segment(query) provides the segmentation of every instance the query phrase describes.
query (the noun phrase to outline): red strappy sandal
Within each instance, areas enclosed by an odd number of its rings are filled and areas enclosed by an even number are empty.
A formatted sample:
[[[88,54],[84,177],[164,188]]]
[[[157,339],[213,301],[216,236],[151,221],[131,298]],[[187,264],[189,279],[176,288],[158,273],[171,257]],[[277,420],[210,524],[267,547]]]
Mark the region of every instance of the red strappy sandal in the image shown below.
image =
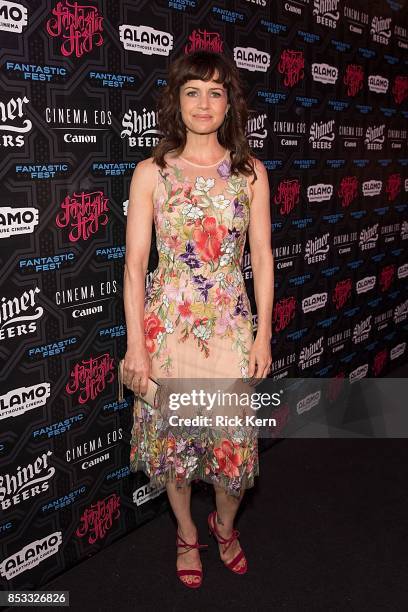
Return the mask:
[[[227,544],[223,552],[226,552],[233,541],[238,538],[240,532],[234,528],[230,538],[223,538],[219,533],[216,527],[216,509],[208,517],[209,534],[214,536],[220,544]],[[225,566],[236,574],[243,574],[247,572],[248,566],[243,550],[241,549],[235,557],[231,561],[227,562],[223,561]]]
[[[177,575],[181,581],[184,585],[190,588],[197,588],[201,586],[202,582],[202,570],[192,569],[183,569],[181,570],[177,570]],[[208,544],[198,544],[198,538],[195,544],[189,544],[184,541],[181,537],[177,530],[176,542],[176,546],[186,548],[186,550],[177,554],[183,554],[194,548],[200,549],[204,548],[208,548]],[[177,541],[181,540],[181,544]]]

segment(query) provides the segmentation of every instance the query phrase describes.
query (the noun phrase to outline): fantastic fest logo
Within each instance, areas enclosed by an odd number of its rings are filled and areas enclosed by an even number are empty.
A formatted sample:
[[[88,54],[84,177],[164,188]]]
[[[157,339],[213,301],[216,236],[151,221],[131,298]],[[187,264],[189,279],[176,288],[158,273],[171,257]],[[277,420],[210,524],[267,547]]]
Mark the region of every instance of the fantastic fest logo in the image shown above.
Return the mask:
[[[84,404],[90,400],[94,400],[106,388],[107,384],[112,383],[115,377],[114,372],[114,360],[109,353],[105,353],[95,357],[91,357],[87,360],[82,360],[82,363],[76,363],[70,374],[70,380],[66,385],[65,389],[70,395],[79,392],[77,401],[81,404]]]
[[[278,301],[275,305],[273,311],[273,324],[275,332],[279,332],[286,328],[290,323],[294,319],[296,310],[296,301],[294,297],[290,296],[291,297],[284,298]]]
[[[92,51],[95,46],[100,47],[103,43],[103,18],[99,13],[97,7],[86,5],[82,5],[77,2],[71,2],[64,0],[58,3],[52,11],[53,16],[46,22],[46,31],[50,36],[61,40],[61,45],[60,49],[62,54],[67,57],[73,55],[78,58]]]
[[[86,240],[90,238],[93,234],[97,232],[100,226],[105,226],[109,220],[108,213],[108,199],[101,190],[89,193],[82,192],[75,193],[71,196],[67,195],[59,207],[63,210],[56,216],[56,225],[61,228],[69,226],[72,228],[69,234],[69,241],[76,242],[81,239]]]
[[[352,202],[358,197],[358,180],[356,176],[346,176],[342,178],[338,191],[338,195],[340,199],[342,207],[345,208],[349,207]]]
[[[120,498],[115,492],[107,497],[98,501],[85,510],[81,517],[81,524],[76,530],[75,535],[82,538],[88,536],[88,543],[92,545],[97,541],[103,539],[111,528],[114,520],[117,520],[120,516]]]
[[[184,50],[185,54],[189,54],[201,50],[210,51],[218,53],[223,53],[224,49],[224,44],[220,34],[217,32],[210,32],[206,30],[202,30],[198,29],[193,31],[188,38],[188,43],[185,45]]]
[[[363,89],[364,77],[364,73],[362,65],[350,64],[346,68],[345,73],[343,77],[343,82],[347,88],[347,95],[350,97],[354,97]]]
[[[300,201],[300,183],[299,179],[285,179],[279,183],[276,194],[274,196],[273,203],[280,207],[279,211],[281,215],[288,215]]]
[[[345,304],[351,296],[352,286],[352,282],[351,277],[347,279],[343,279],[337,282],[333,292],[332,299],[333,303],[334,303],[337,310],[341,309]]]
[[[384,369],[387,361],[388,355],[387,349],[383,349],[382,351],[378,352],[375,356],[373,363],[372,369],[373,369],[374,376],[378,377],[380,374]]]
[[[387,292],[390,288],[394,279],[395,273],[395,265],[388,265],[381,269],[379,277],[379,282],[380,288],[382,292]]]
[[[397,104],[402,104],[408,96],[408,77],[399,75],[395,79],[392,89],[392,93]]]
[[[402,187],[402,179],[400,173],[396,173],[390,175],[387,180],[385,189],[387,196],[389,202],[393,202],[399,195],[401,191]]]
[[[282,51],[278,65],[278,72],[284,76],[283,82],[286,87],[294,87],[300,80],[304,78],[304,71],[305,63],[303,51],[298,51],[287,49]]]

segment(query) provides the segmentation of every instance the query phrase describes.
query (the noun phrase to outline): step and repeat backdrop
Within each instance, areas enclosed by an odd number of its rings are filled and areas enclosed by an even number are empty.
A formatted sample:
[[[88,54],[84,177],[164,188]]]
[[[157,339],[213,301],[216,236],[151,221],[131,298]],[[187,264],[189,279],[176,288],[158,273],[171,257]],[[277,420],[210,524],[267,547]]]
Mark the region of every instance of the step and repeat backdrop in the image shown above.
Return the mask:
[[[273,378],[310,377],[353,380],[382,376],[405,362],[407,331],[408,158],[407,141],[408,95],[408,28],[406,3],[401,0],[364,1],[348,0],[168,0],[0,1],[0,275],[0,349],[1,371],[0,420],[0,585],[5,590],[38,587],[169,507],[163,490],[152,490],[144,473],[129,473],[129,447],[133,396],[118,402],[117,363],[127,349],[122,289],[128,195],[132,172],[138,162],[148,156],[160,137],[156,123],[156,101],[166,81],[168,64],[175,56],[202,48],[231,56],[243,75],[250,112],[246,133],[253,151],[269,169],[275,274],[275,301],[273,317]],[[249,244],[242,263],[253,312],[254,329],[257,324]],[[297,416],[284,406],[279,415],[281,426]],[[158,261],[153,240],[147,283]]]

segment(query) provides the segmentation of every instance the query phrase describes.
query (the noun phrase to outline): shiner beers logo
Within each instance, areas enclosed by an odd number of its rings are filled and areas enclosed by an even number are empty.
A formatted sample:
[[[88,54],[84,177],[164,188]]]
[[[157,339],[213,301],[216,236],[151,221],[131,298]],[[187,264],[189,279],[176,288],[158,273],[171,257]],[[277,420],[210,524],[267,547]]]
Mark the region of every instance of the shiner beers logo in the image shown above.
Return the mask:
[[[312,149],[332,149],[332,146],[335,139],[335,121],[331,119],[327,121],[314,122],[310,125],[310,131],[309,142],[312,143]]]
[[[313,14],[318,24],[329,27],[335,29],[340,16],[340,13],[338,9],[339,5],[339,0],[314,0]]]
[[[103,44],[103,17],[100,15],[97,7],[88,5],[83,5],[77,2],[70,2],[67,0],[61,0],[52,11],[52,17],[47,21],[46,26],[47,33],[51,36],[61,40],[61,45],[60,49],[62,54],[67,57],[73,55],[78,58],[92,51],[96,45],[98,47]]]
[[[25,117],[26,111],[26,106],[30,101],[25,95],[23,98],[18,97],[9,99],[8,101],[0,101],[0,147],[22,147],[25,143],[24,135],[28,133],[32,127],[32,121]]]
[[[373,41],[384,45],[388,45],[391,37],[391,24],[392,20],[391,17],[373,16],[371,23],[370,33]]]

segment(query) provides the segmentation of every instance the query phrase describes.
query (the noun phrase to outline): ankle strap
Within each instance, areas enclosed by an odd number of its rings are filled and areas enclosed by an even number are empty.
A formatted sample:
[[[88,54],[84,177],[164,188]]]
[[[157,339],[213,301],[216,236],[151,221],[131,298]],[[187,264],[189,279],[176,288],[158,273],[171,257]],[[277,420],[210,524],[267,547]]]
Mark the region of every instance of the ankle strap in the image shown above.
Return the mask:
[[[213,519],[213,523],[214,529],[218,542],[222,544],[227,544],[226,548],[225,548],[224,552],[226,552],[233,541],[239,537],[240,533],[237,529],[233,529],[231,536],[229,538],[225,538],[219,534],[216,524],[216,510],[212,515]]]
[[[208,548],[208,544],[199,544],[198,539],[195,544],[189,544],[184,541],[181,537],[177,531],[176,542],[176,546],[179,547],[187,548],[188,549],[178,554],[183,554],[188,551],[192,549],[197,549]],[[179,539],[183,543],[177,543]]]

